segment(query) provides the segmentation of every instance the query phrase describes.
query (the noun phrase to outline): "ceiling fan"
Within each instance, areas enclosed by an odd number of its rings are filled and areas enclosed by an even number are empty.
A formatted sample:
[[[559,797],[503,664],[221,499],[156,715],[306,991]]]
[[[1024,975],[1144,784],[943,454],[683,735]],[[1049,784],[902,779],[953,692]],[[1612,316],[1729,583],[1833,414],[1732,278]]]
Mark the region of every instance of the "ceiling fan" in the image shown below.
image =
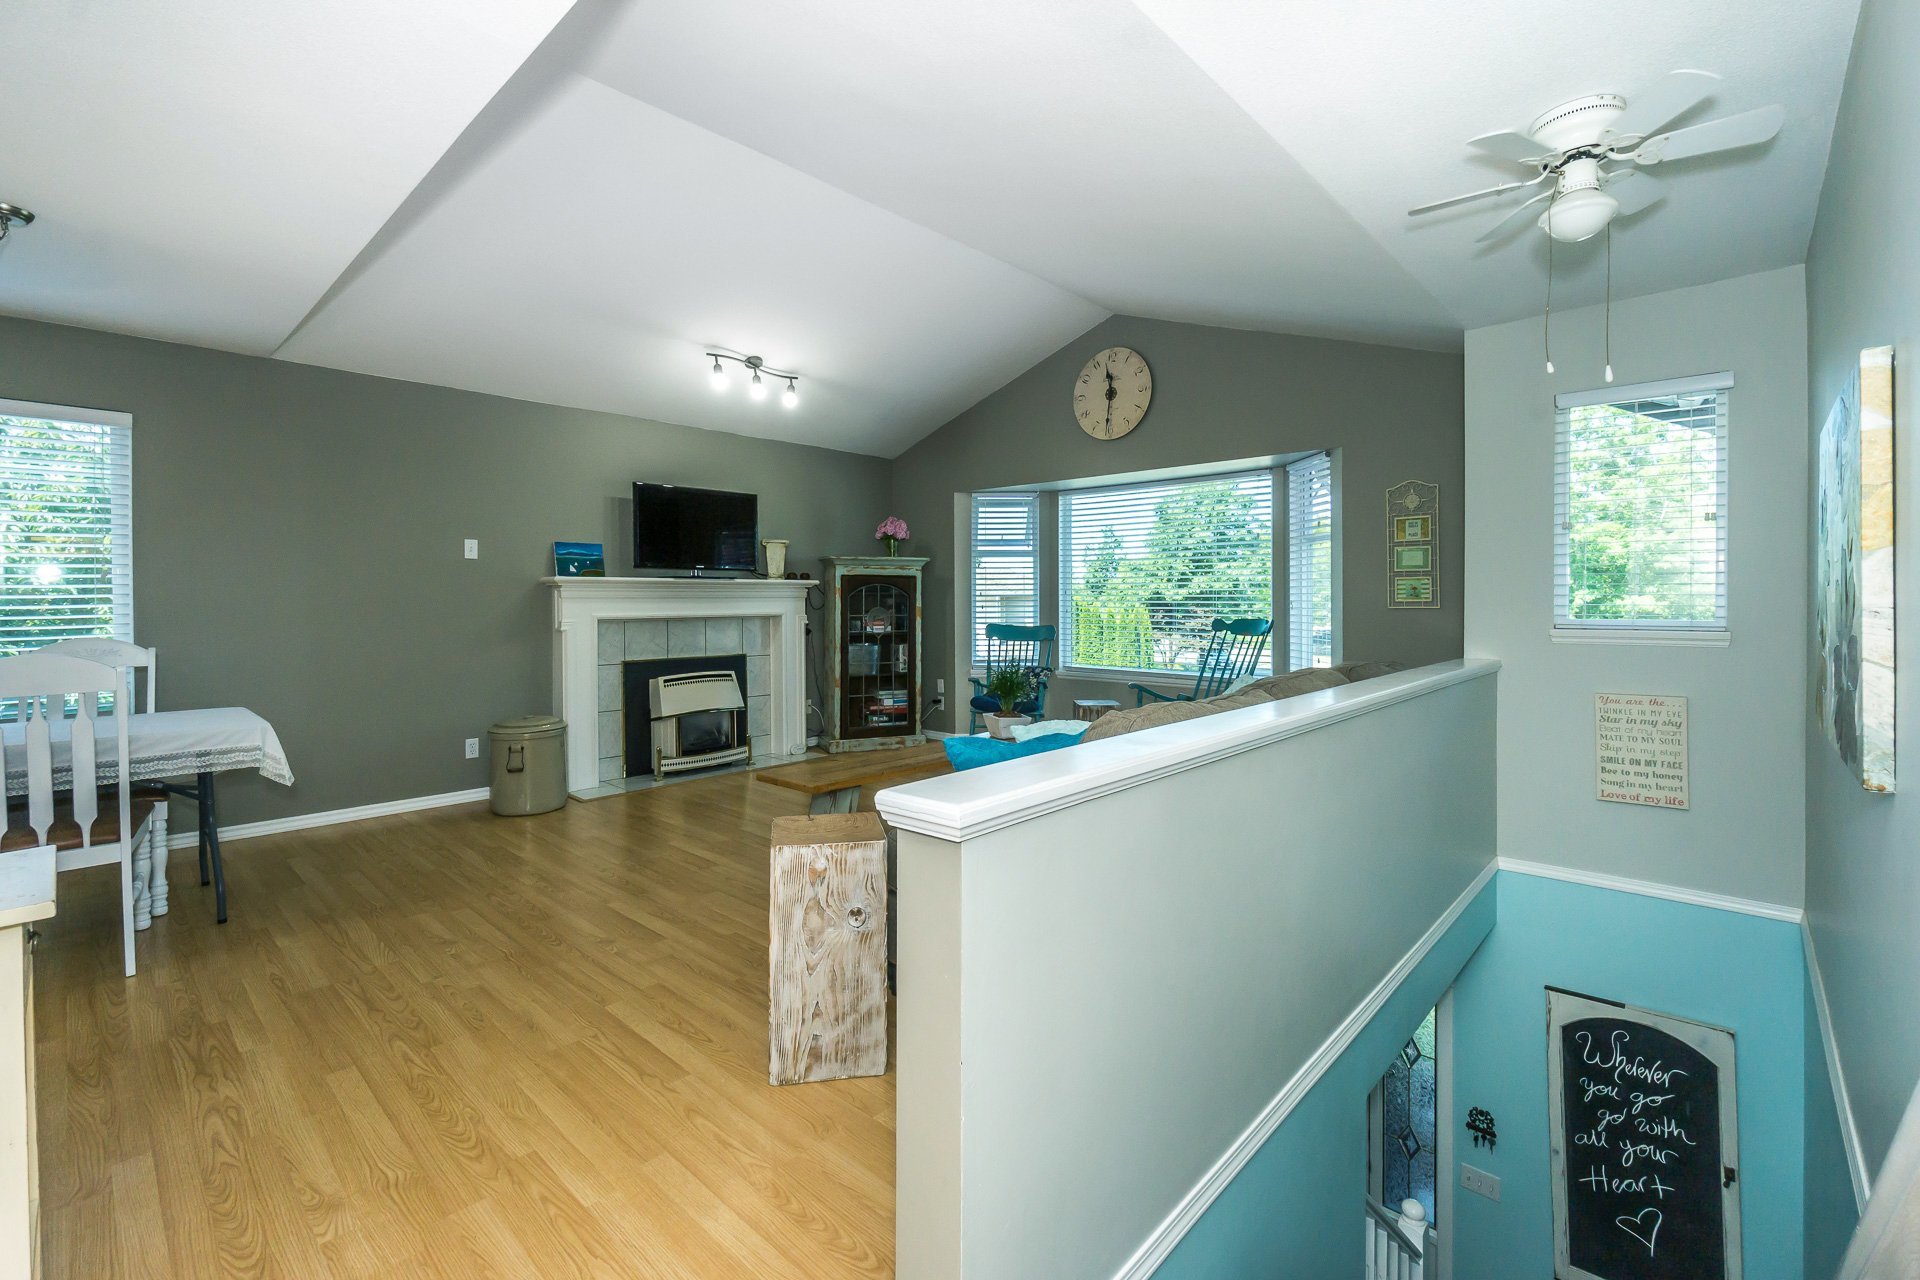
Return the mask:
[[[1600,233],[1617,215],[1638,212],[1659,198],[1658,186],[1642,170],[1653,165],[1762,143],[1776,136],[1784,120],[1784,108],[1777,104],[1667,132],[1658,131],[1711,95],[1720,77],[1702,70],[1674,71],[1643,94],[1631,99],[1614,94],[1589,95],[1562,104],[1537,117],[1524,133],[1505,130],[1470,139],[1469,145],[1490,155],[1535,169],[1536,176],[1413,208],[1408,216],[1417,216],[1477,200],[1530,189],[1551,181],[1551,186],[1521,203],[1479,238],[1482,243],[1498,239],[1537,212],[1537,224],[1556,240],[1576,243]]]

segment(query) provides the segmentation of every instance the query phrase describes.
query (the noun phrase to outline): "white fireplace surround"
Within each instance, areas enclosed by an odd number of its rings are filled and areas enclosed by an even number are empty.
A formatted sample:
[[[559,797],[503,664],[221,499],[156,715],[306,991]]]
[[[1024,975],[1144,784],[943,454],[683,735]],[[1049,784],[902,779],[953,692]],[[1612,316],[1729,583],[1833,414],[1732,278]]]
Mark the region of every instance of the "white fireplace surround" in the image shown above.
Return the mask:
[[[549,577],[541,581],[553,590],[554,620],[553,678],[554,712],[567,721],[567,782],[569,792],[580,793],[599,786],[598,642],[601,622],[661,619],[765,618],[767,624],[770,688],[749,692],[770,695],[770,740],[776,757],[805,752],[805,603],[810,581],[777,579],[619,578]]]

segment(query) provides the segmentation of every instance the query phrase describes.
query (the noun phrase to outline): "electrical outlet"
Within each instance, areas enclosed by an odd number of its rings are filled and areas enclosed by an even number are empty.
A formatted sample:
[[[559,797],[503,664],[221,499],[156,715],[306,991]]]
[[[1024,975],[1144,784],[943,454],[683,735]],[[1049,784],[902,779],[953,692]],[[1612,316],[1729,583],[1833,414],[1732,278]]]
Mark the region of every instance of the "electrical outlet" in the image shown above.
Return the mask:
[[[465,738],[464,747],[465,759],[477,759],[479,755],[479,738]]]
[[[1500,1198],[1500,1178],[1469,1165],[1462,1163],[1460,1167],[1460,1183],[1463,1188],[1497,1202]]]
[[[930,704],[930,709],[938,711],[945,710],[945,696],[943,691],[935,695]]]
[[[466,539],[464,542],[464,558],[473,560],[478,558],[478,543],[477,539]]]

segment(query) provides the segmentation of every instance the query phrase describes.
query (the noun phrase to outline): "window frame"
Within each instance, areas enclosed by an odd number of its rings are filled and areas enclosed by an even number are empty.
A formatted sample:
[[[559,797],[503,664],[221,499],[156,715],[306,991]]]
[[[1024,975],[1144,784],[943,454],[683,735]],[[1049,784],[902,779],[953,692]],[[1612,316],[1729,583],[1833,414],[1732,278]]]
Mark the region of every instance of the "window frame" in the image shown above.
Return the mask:
[[[1325,450],[1296,459],[1278,470],[1285,477],[1286,513],[1285,525],[1286,587],[1285,633],[1281,638],[1288,648],[1287,671],[1313,667],[1310,652],[1304,662],[1294,648],[1299,633],[1296,609],[1307,592],[1306,577],[1302,573],[1302,549],[1324,541],[1327,547],[1329,606],[1328,614],[1329,634],[1327,668],[1340,661],[1339,488],[1333,452]],[[1328,528],[1325,538],[1296,539],[1296,535],[1303,524],[1304,513],[1296,508],[1296,475],[1324,470],[1328,489]],[[1307,644],[1311,648],[1310,629]]]
[[[117,411],[0,398],[0,416],[107,429],[113,458],[109,494],[108,534],[111,547],[108,596],[112,613],[111,638],[129,642],[134,640],[133,548],[132,529],[133,415]]]
[[[984,670],[983,630],[979,618],[978,574],[983,559],[1016,560],[1024,558],[1029,565],[1032,585],[1032,617],[1024,622],[1007,619],[995,619],[1019,625],[1038,625],[1041,617],[1040,510],[1039,493],[1030,491],[983,491],[971,493],[968,504],[969,574],[967,587],[968,637],[968,667],[971,674],[982,674]],[[979,514],[983,503],[1020,504],[1026,506],[1029,515],[1025,551],[1002,544],[983,548],[979,535]]]
[[[1278,468],[1241,466],[1228,470],[1162,479],[1138,480],[1121,483],[1059,489],[1054,542],[1054,601],[1057,632],[1058,676],[1105,682],[1128,681],[1170,689],[1190,689],[1197,673],[1166,669],[1092,665],[1070,662],[1071,627],[1067,621],[1071,611],[1072,559],[1067,546],[1071,501],[1092,495],[1136,489],[1165,488],[1262,478],[1269,484],[1269,618],[1279,614],[1281,580],[1275,572],[1281,530],[1279,516],[1282,491],[1277,479]],[[1270,636],[1263,657],[1270,669],[1274,660],[1274,646]]]
[[[1727,646],[1731,640],[1730,494],[1730,446],[1734,380],[1730,371],[1558,394],[1555,400],[1552,513],[1553,529],[1550,594],[1551,618],[1549,637],[1557,643],[1682,646]],[[1574,409],[1595,405],[1612,405],[1713,391],[1720,397],[1715,425],[1714,512],[1717,572],[1715,587],[1716,616],[1713,620],[1609,619],[1576,620],[1569,616],[1572,526],[1569,519],[1571,451],[1569,437]]]

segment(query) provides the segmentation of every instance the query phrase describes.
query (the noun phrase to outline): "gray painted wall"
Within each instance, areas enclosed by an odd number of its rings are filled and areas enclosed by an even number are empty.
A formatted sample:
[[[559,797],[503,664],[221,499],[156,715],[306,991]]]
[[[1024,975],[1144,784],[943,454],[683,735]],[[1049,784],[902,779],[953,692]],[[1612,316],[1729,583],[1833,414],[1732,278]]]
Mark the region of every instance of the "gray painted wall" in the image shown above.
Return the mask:
[[[601,540],[621,573],[622,506],[635,479],[758,491],[763,534],[791,539],[791,565],[806,569],[822,554],[865,551],[887,496],[887,462],[878,459],[39,323],[0,318],[0,397],[129,411],[134,417],[134,574],[137,639],[159,648],[161,706],[249,705],[276,725],[298,780],[289,790],[243,774],[222,787],[223,821],[241,822],[471,788],[486,783],[486,759],[464,760],[461,743],[503,717],[551,708],[550,603],[537,578],[550,573],[553,540]],[[479,560],[462,559],[462,539],[479,539]]]
[[[1728,370],[1734,375],[1729,432],[1729,645],[1725,647],[1567,643],[1550,640],[1555,395],[1602,386],[1602,317],[1599,307],[1554,313],[1556,376],[1544,372],[1539,318],[1468,332],[1466,348],[1467,653],[1502,660],[1499,739],[1500,855],[1797,907],[1803,896],[1802,709],[1806,680],[1800,621],[1807,613],[1804,275],[1795,267],[1614,304],[1612,359],[1619,385]],[[1601,692],[1681,695],[1689,699],[1691,810],[1671,812],[1595,800],[1593,695]]]
[[[927,674],[949,680],[949,708],[965,709],[964,655],[954,655],[956,582],[964,591],[968,569],[955,562],[955,496],[982,489],[1070,480],[1327,449],[1341,450],[1344,555],[1343,632],[1347,659],[1395,659],[1415,666],[1461,654],[1461,359],[1456,355],[1116,316],[1095,327],[947,424],[895,461],[893,503],[916,533],[907,550],[932,557],[927,594]],[[1441,485],[1440,610],[1391,610],[1385,607],[1387,542],[1383,491],[1409,477]],[[1137,349],[1152,368],[1155,395],[1143,423],[1119,441],[1099,442],[1082,433],[1071,412],[1070,389],[1089,356],[1115,344]],[[1114,688],[1056,680],[1050,694],[1049,713],[1068,715],[1072,697],[1121,696]]]
[[[1920,524],[1920,441],[1911,428],[1920,405],[1920,385],[1912,376],[1920,355],[1920,76],[1912,51],[1920,46],[1920,7],[1909,0],[1867,0],[1862,9],[1807,268],[1809,392],[1804,453],[1865,346],[1896,345],[1897,596],[1906,618],[1897,635],[1900,795],[1868,796],[1848,775],[1808,709],[1806,722],[1807,902],[1842,1067],[1869,1172],[1878,1170],[1920,1074],[1920,804],[1920,717],[1914,694],[1920,662],[1920,545],[1911,534]]]

